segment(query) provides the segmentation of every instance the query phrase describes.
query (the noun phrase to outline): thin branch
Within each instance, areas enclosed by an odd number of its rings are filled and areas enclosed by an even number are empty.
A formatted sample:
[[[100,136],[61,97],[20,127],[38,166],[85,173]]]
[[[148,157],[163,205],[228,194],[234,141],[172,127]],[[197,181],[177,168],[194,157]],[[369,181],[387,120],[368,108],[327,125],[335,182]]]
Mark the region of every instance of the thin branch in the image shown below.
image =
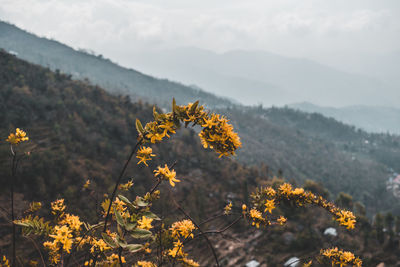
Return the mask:
[[[223,213],[221,214],[219,214],[212,217],[208,219],[207,219],[199,224],[200,225],[202,225],[217,219],[221,217],[223,217],[226,215]]]
[[[237,218],[231,223],[222,229],[218,230],[211,230],[202,232],[199,234],[194,236],[194,238],[192,240],[198,237],[209,234],[221,234],[223,233],[237,223],[243,218],[243,215],[241,215],[241,216]]]
[[[200,232],[201,233],[203,234],[206,241],[209,247],[213,254],[217,267],[221,266],[219,264],[218,258],[214,249],[211,243],[206,234],[202,231],[200,227],[186,211],[185,212],[179,204],[178,204],[174,198],[172,198],[172,199],[174,203],[177,207],[179,211],[180,211],[189,219],[190,219]]]
[[[103,232],[106,232],[107,226],[107,224],[111,208],[112,204],[116,194],[116,192],[123,176],[132,158],[140,144],[142,143],[143,139],[144,138],[140,138],[137,142],[131,153],[128,158],[122,170],[121,171],[119,176],[117,180],[113,191],[110,200],[110,204],[107,211],[105,219],[105,223],[104,227]]]
[[[40,249],[34,239],[33,239],[28,236],[23,236],[32,242],[39,254],[43,265],[44,267],[48,266],[46,264],[43,256]]]
[[[11,151],[13,156],[12,159],[12,166],[11,175],[12,173],[11,184],[10,194],[11,202],[11,211],[12,231],[12,266],[15,267],[16,265],[16,227],[14,223],[15,218],[14,211],[14,185],[16,177],[16,159],[17,153],[13,151],[13,148],[11,144]]]

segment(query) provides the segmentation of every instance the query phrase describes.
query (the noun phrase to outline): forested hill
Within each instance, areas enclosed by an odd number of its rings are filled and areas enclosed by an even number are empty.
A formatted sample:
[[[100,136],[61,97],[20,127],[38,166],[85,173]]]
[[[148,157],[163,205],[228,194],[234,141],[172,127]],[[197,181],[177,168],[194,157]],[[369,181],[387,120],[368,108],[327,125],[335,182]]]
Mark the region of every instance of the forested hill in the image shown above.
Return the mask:
[[[32,149],[32,154],[22,160],[17,177],[17,216],[21,216],[29,201],[35,200],[48,203],[58,197],[65,197],[71,211],[90,221],[99,214],[99,203],[103,198],[103,193],[111,191],[113,182],[136,138],[134,120],[138,117],[144,122],[151,120],[152,107],[136,99],[111,95],[100,88],[81,81],[74,81],[70,77],[21,60],[0,50],[0,133],[1,137],[0,148],[0,171],[4,174],[9,173],[10,163],[10,148],[3,140],[16,126],[26,130],[30,138],[26,148],[21,144],[17,150]],[[383,165],[373,161],[368,165],[361,161],[351,161],[332,144],[301,131],[271,122],[274,116],[260,116],[265,110],[234,108],[222,110],[235,124],[243,141],[243,149],[237,152],[239,158],[256,161],[265,161],[271,166],[249,167],[230,159],[218,159],[213,151],[204,150],[193,130],[183,129],[175,136],[163,144],[153,146],[156,157],[150,163],[150,169],[131,163],[123,183],[133,178],[135,183],[130,198],[147,190],[155,183],[152,170],[158,165],[179,160],[176,167],[177,175],[182,181],[173,191],[175,196],[191,213],[194,218],[206,218],[217,210],[221,211],[229,198],[235,203],[246,202],[246,196],[258,185],[277,182],[272,176],[276,173],[271,170],[281,168],[287,178],[310,178],[326,174],[322,182],[331,188],[331,198],[336,198],[336,190],[356,193],[358,199],[367,200],[367,207],[372,211],[389,206],[396,207],[394,200],[382,192],[378,192],[381,180],[373,181],[374,177],[381,177]],[[242,262],[256,256],[262,258],[269,257],[274,264],[280,264],[294,253],[310,256],[326,242],[327,238],[323,236],[324,226],[333,223],[330,218],[316,209],[294,214],[289,217],[294,222],[284,231],[300,232],[290,245],[283,245],[281,238],[282,230],[271,231],[257,239],[253,229],[247,231],[239,230],[235,238],[247,238],[256,249],[233,251],[228,248],[231,241],[223,240],[219,245],[219,253],[226,255],[220,259],[237,258]],[[354,250],[363,247],[362,253],[374,263],[388,259],[385,247],[376,249],[376,233],[365,237],[370,247],[362,246],[365,231],[368,235],[371,228],[365,218],[361,220],[363,233],[358,232],[359,238],[345,231],[339,233],[353,240],[342,245]],[[8,196],[9,175],[1,175],[0,197]],[[166,201],[160,201],[156,208],[161,216],[174,212]],[[83,186],[89,177],[98,194],[84,191]],[[208,266],[211,256],[202,250],[197,257]],[[4,226],[0,231],[0,236],[7,237],[8,231]],[[312,188],[325,192],[321,186],[311,182]],[[0,249],[10,245],[2,241]],[[167,183],[162,185],[163,190],[171,187]],[[395,253],[391,257],[392,262],[396,261]],[[5,208],[8,202],[4,201],[1,207]],[[164,200],[171,196],[163,193]],[[288,116],[282,113],[280,120]]]
[[[174,82],[169,81],[165,79],[158,79],[141,73],[135,70],[122,67],[114,63],[100,55],[96,55],[83,50],[78,51],[57,41],[41,38],[18,28],[13,25],[0,21],[0,47],[10,52],[18,55],[18,57],[33,63],[48,67],[53,70],[57,70],[67,74],[71,74],[73,78],[80,79],[89,79],[92,83],[97,84],[105,88],[110,92],[118,94],[128,95],[133,98],[137,97],[150,102],[156,102],[164,106],[169,106],[170,103],[165,100],[170,99],[171,95],[175,96],[177,103],[181,104],[194,101],[199,100],[211,107],[221,107],[231,105],[230,101],[206,92]]]
[[[299,181],[310,179],[322,182],[334,196],[342,191],[349,193],[367,205],[370,215],[379,209],[390,210],[400,214],[400,206],[386,190],[386,180],[395,171],[400,172],[400,158],[399,137],[394,135],[380,134],[371,134],[317,114],[310,114],[286,108],[275,108],[247,107],[234,104],[228,100],[169,81],[156,79],[133,70],[123,68],[101,57],[75,50],[58,42],[35,36],[6,23],[0,22],[0,46],[18,53],[18,57],[68,73],[76,78],[89,78],[91,83],[102,85],[107,92],[122,95],[127,94],[134,103],[140,99],[154,103],[161,107],[169,107],[173,96],[182,104],[198,100],[203,104],[228,116],[238,131],[243,141],[243,147],[238,153],[238,160],[243,163],[253,165],[264,164],[268,166],[270,174],[275,174],[282,170],[285,177]],[[86,99],[77,101],[93,101],[88,95]],[[45,95],[38,98],[43,99]]]

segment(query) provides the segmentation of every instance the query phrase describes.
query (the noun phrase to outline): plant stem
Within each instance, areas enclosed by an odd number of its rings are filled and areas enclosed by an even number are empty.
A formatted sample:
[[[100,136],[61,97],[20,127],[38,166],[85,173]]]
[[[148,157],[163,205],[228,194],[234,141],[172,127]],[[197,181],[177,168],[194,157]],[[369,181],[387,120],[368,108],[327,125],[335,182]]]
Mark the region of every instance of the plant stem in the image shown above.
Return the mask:
[[[110,200],[110,204],[109,206],[106,214],[104,227],[103,232],[106,232],[107,228],[107,224],[109,217],[112,204],[116,194],[116,192],[123,176],[131,160],[137,149],[142,142],[143,139],[141,137],[137,142],[131,153],[128,158],[122,170],[121,171],[119,176],[117,180],[113,191]]]
[[[16,152],[14,152],[12,147],[11,145],[12,161],[12,170],[11,168],[12,175],[10,195],[11,201],[11,212],[12,232],[12,266],[15,267],[16,265],[16,227],[14,223],[15,218],[14,211],[14,184],[16,176]]]

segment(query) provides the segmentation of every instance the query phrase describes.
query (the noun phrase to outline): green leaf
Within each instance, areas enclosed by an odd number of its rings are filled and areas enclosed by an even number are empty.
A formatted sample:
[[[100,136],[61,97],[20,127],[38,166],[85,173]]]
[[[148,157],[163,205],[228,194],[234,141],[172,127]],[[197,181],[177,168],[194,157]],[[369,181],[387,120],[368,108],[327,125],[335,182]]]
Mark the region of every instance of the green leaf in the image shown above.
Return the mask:
[[[148,238],[152,236],[152,232],[148,230],[143,229],[139,229],[138,228],[134,229],[131,233],[130,231],[130,235],[134,238]]]
[[[118,198],[122,201],[127,204],[132,204],[129,200],[129,199],[122,195],[118,195]]]
[[[126,248],[128,244],[127,244],[125,240],[122,239],[118,236],[117,235],[116,242],[120,247],[125,248]]]
[[[190,113],[194,113],[199,103],[199,100],[198,100],[194,103],[193,103],[190,109]]]
[[[123,218],[122,217],[122,216],[119,211],[115,209],[115,213],[116,219],[118,224],[122,226],[125,226],[125,222]]]
[[[130,231],[136,228],[137,224],[136,222],[134,223],[128,223],[125,225],[125,229],[128,231]]]
[[[176,112],[176,101],[174,97],[172,103],[172,108],[173,116],[175,116]]]
[[[145,132],[141,123],[138,118],[137,120],[136,118],[136,123],[135,123],[137,131],[142,135],[144,135],[144,131]]]
[[[116,248],[117,246],[117,245],[112,238],[105,233],[101,233],[102,237],[102,238],[106,244],[113,248]]]
[[[156,119],[156,122],[159,118],[159,114],[156,110],[156,108],[157,107],[153,106],[153,116],[155,121]]]
[[[135,201],[135,204],[140,207],[145,207],[149,205],[149,203],[148,203],[143,200],[143,198],[139,197],[137,197]]]
[[[132,253],[134,253],[140,251],[143,247],[143,245],[139,244],[129,244],[124,248],[126,248]]]
[[[150,211],[146,211],[143,213],[143,217],[144,216],[148,218],[150,218],[156,220],[161,220],[158,216]]]

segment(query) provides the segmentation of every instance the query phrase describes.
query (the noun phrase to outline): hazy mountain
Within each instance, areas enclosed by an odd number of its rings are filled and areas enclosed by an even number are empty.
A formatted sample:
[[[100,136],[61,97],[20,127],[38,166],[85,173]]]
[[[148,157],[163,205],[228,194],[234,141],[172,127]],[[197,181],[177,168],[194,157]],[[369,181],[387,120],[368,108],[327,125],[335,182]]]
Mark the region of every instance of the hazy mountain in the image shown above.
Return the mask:
[[[169,81],[165,79],[161,80],[141,73],[135,70],[124,68],[100,55],[94,55],[87,51],[78,51],[61,43],[34,35],[18,28],[10,24],[0,21],[0,47],[13,54],[30,62],[46,66],[53,70],[59,70],[64,73],[71,74],[74,78],[81,79],[87,78],[93,83],[106,87],[109,91],[119,94],[127,94],[133,97],[139,97],[144,100],[170,106],[170,103],[164,103],[165,99],[169,99],[171,95],[174,95],[178,103],[186,103],[199,99],[211,106],[225,106],[230,105],[230,101],[198,89],[183,85],[179,83]]]
[[[143,71],[159,77],[167,77],[187,83],[189,82],[197,84],[201,87],[221,95],[230,95],[245,104],[255,104],[262,103],[268,105],[278,105],[306,101],[322,105],[338,106],[355,105],[385,105],[400,106],[396,99],[400,99],[400,93],[393,87],[377,79],[366,76],[344,72],[306,59],[286,57],[261,51],[233,51],[220,54],[195,48],[182,48],[177,49],[134,54],[126,60],[125,64],[130,64]]]
[[[363,129],[370,132],[387,132],[400,134],[400,109],[387,107],[371,106],[351,106],[340,108],[318,106],[307,102],[297,103],[289,105],[289,107],[308,112],[316,112],[343,122]]]

